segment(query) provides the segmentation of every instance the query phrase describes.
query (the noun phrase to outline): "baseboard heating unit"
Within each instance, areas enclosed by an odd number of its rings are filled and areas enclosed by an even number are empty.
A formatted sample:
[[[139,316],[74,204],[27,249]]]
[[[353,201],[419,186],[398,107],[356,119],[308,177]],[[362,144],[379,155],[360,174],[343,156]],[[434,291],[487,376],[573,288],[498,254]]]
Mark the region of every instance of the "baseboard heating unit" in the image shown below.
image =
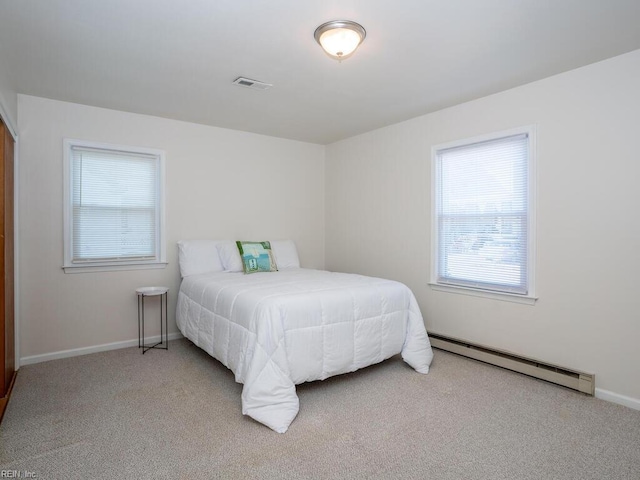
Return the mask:
[[[591,395],[595,393],[595,375],[576,371],[498,350],[429,332],[429,337],[433,347],[471,358],[477,360],[557,384]]]

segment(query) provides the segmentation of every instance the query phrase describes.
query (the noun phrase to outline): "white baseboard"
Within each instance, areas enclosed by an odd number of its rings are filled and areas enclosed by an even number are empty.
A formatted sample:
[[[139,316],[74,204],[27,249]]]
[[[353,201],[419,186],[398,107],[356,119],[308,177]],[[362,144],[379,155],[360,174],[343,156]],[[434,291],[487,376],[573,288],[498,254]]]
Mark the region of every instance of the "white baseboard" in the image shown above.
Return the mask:
[[[20,366],[29,365],[59,359],[118,349],[138,346],[138,339],[131,340],[80,348],[61,351],[44,354],[25,357],[20,358]],[[144,338],[147,344],[155,343],[160,341],[160,335]],[[168,335],[168,340],[173,340],[183,338],[182,334],[177,332]]]
[[[640,399],[637,399],[630,397],[618,394],[613,392],[597,388],[595,390],[595,397],[603,400],[622,405],[636,410],[640,410]]]

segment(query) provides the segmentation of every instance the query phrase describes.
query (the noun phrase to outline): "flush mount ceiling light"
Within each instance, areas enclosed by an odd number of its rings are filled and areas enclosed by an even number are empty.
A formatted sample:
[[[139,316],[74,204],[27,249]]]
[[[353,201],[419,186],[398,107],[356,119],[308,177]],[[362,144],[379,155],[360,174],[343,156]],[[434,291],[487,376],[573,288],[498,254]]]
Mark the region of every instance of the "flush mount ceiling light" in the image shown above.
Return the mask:
[[[366,30],[360,25],[352,21],[344,20],[334,20],[321,25],[315,30],[314,37],[324,50],[329,56],[340,61],[351,56],[366,37]]]

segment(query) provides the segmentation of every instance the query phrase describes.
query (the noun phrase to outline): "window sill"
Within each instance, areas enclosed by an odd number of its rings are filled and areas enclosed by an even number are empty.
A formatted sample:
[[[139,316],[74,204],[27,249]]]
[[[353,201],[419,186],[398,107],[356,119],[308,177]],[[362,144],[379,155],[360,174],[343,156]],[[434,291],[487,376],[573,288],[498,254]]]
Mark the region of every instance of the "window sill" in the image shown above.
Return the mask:
[[[477,297],[488,298],[496,300],[530,305],[534,305],[538,297],[500,292],[497,292],[450,285],[446,285],[429,282],[430,287],[434,290],[449,293],[468,295]]]
[[[90,273],[112,271],[124,271],[137,270],[158,269],[165,268],[169,264],[166,262],[160,262],[156,263],[132,264],[106,265],[66,265],[62,267],[65,273],[69,274],[84,273]]]

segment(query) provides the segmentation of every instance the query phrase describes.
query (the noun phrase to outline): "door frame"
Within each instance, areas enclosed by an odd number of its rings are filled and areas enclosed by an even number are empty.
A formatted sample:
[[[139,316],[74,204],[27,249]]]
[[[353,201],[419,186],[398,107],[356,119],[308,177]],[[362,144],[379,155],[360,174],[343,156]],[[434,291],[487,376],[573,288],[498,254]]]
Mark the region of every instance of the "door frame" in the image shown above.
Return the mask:
[[[18,202],[19,196],[19,137],[17,133],[17,127],[12,121],[6,108],[4,99],[0,94],[0,117],[7,128],[14,141],[14,337],[15,343],[14,347],[15,357],[15,370],[18,371],[20,366],[20,330],[19,301],[20,297],[19,292],[19,238],[18,234],[19,228],[19,218],[18,214],[19,208]]]

